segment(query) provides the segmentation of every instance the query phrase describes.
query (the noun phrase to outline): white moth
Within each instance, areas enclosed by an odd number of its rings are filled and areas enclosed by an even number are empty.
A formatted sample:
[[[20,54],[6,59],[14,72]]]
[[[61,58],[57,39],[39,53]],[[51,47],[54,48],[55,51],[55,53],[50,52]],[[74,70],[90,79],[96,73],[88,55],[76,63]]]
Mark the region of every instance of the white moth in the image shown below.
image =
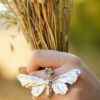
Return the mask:
[[[70,85],[74,84],[77,80],[79,75],[80,75],[80,70],[78,69],[74,69],[70,71],[69,72],[58,76],[53,79],[52,78],[52,83],[51,85],[52,89],[55,94],[65,95],[68,91],[68,89],[67,85],[70,84]],[[51,80],[47,79],[45,80],[35,76],[22,74],[19,74],[17,77],[17,79],[21,82],[22,86],[25,86],[27,88],[31,87],[32,89],[31,94],[32,92],[32,95],[36,97],[42,94],[42,92],[46,89],[47,92],[48,90],[48,88],[47,87],[50,81]]]

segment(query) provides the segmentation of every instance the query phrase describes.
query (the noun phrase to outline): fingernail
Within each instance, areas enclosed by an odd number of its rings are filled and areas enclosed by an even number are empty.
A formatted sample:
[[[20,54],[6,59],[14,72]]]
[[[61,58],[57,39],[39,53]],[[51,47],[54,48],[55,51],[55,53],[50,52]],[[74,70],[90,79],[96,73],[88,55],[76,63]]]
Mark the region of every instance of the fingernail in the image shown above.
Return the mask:
[[[19,72],[25,68],[26,67],[20,67],[19,70]]]
[[[20,67],[19,69],[19,73],[23,74],[27,74],[26,67]]]

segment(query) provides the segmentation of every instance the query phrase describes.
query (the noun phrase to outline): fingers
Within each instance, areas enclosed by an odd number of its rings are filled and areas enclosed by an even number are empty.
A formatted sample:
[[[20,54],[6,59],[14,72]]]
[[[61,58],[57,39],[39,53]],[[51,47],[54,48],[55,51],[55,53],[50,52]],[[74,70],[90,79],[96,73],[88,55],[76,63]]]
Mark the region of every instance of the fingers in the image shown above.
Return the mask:
[[[81,70],[79,67],[69,63],[67,63],[61,66],[62,67],[56,68],[54,70],[54,74],[50,77],[55,77],[68,72],[72,70],[73,69],[80,69]],[[39,70],[29,73],[30,74],[37,77],[44,79],[48,79],[48,75],[46,74],[44,70]],[[23,68],[19,68],[21,69],[19,70],[21,74],[29,74],[27,73],[26,72],[26,68],[25,67],[21,67]]]
[[[28,73],[29,73],[38,69],[40,68],[38,67],[54,67],[54,68],[58,67],[62,65],[67,61],[70,59],[70,58],[69,54],[68,54],[64,52],[60,52],[52,50],[37,50],[33,51],[32,55],[29,61],[27,67],[28,65],[27,69]]]
[[[76,58],[76,57],[71,54],[63,52],[59,52],[54,50],[36,50],[34,51],[33,51],[31,56],[27,65],[28,67],[25,69],[26,68],[22,68],[22,72],[20,69],[20,72],[30,73],[35,71],[41,67],[51,67],[56,68],[61,66],[67,62],[71,63],[73,59],[74,62]]]

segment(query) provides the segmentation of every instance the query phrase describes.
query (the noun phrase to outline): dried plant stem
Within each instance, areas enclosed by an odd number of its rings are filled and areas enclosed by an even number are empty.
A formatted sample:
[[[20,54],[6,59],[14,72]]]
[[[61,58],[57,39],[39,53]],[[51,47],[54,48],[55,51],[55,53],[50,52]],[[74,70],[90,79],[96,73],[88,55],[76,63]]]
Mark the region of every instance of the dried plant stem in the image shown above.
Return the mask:
[[[31,45],[32,49],[50,49],[62,51],[68,51],[68,35],[69,31],[70,15],[71,1],[73,0],[6,0],[8,3],[10,7],[15,14],[22,31],[27,41]]]

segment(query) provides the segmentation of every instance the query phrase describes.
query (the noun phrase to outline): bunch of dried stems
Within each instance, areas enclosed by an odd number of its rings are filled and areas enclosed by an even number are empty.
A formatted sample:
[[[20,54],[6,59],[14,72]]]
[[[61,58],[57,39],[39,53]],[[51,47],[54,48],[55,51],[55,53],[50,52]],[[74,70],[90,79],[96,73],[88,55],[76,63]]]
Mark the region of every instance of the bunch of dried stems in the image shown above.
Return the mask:
[[[5,0],[6,2],[9,6],[16,16],[17,21],[20,26],[21,29],[28,43],[31,45],[32,49],[50,49],[54,50],[63,51],[67,52],[68,50],[68,37],[70,22],[71,8],[72,0]]]

